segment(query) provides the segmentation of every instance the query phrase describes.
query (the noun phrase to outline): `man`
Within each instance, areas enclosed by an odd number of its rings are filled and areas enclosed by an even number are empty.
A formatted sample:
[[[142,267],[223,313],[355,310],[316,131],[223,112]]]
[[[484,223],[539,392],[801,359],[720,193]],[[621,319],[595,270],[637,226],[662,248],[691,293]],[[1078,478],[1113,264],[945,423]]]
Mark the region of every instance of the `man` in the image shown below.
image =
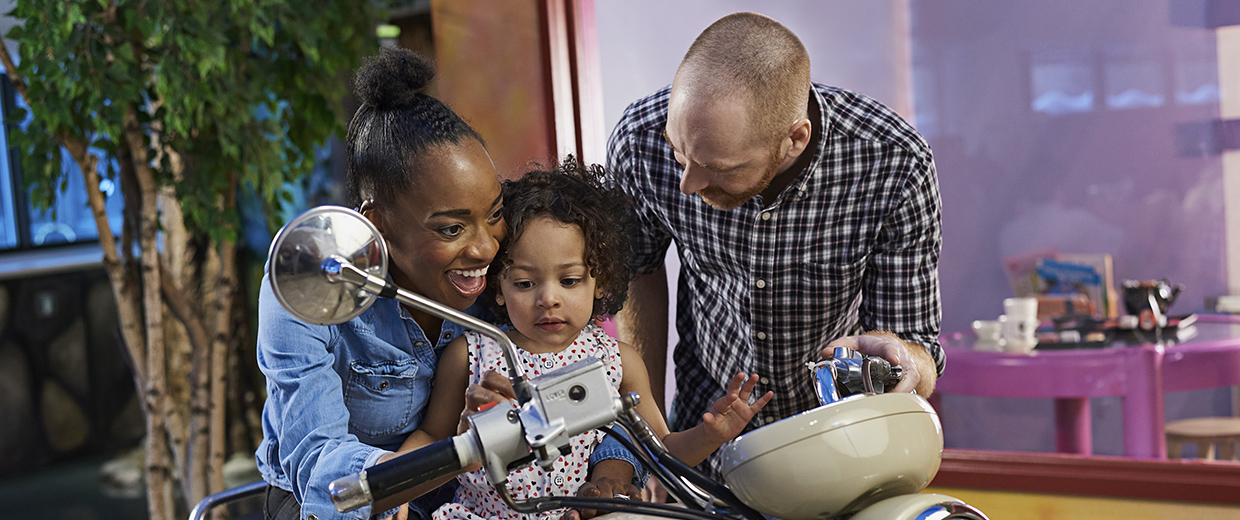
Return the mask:
[[[630,105],[609,139],[609,168],[634,201],[642,227],[634,242],[638,279],[633,283],[628,304],[617,320],[621,338],[642,350],[660,406],[665,371],[667,294],[663,257],[674,239],[681,259],[677,325],[680,341],[674,353],[676,388],[672,413],[673,430],[689,428],[724,390],[730,375],[740,371],[762,375],[757,393],[773,390],[776,396],[752,426],[760,426],[816,406],[811,373],[803,366],[839,345],[882,356],[905,367],[906,378],[894,389],[929,396],[945,362],[937,339],[941,317],[936,263],[941,249],[940,197],[930,148],[911,126],[876,101],[848,91],[811,83],[808,54],[796,35],[773,19],[754,13],[737,13],[720,19],[705,30],[689,48],[671,85]]]

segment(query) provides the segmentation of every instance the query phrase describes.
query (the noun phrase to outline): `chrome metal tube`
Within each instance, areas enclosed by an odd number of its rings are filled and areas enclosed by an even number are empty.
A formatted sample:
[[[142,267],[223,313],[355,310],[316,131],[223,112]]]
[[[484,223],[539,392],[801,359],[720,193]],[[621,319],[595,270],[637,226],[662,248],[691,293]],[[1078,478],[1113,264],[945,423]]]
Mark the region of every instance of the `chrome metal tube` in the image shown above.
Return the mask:
[[[338,265],[334,265],[329,269],[325,261],[324,272],[330,281],[351,283],[368,292],[391,297],[404,304],[442,319],[462,325],[494,340],[501,345],[517,399],[519,403],[529,402],[532,394],[524,373],[516,359],[516,346],[501,330],[489,323],[451,308],[425,297],[397,287],[383,279],[360,270],[346,260],[340,259]],[[394,287],[394,294],[388,295]]]

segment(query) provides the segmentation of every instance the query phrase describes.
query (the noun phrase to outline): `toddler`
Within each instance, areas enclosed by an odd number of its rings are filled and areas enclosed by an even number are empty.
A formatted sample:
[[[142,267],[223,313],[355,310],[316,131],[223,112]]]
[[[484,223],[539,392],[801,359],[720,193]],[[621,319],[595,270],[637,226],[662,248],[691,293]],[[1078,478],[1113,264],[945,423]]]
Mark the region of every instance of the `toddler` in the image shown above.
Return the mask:
[[[623,192],[604,183],[601,167],[580,168],[570,156],[554,171],[530,171],[521,180],[504,182],[505,216],[510,230],[489,270],[487,296],[494,303],[498,322],[512,325],[506,332],[518,348],[517,361],[531,378],[584,359],[597,358],[603,361],[615,393],[637,392],[642,399],[637,409],[673,454],[690,465],[697,465],[722,444],[735,437],[772,397],[770,392],[748,404],[758,377],[739,373],[730,381],[728,395],[718,399],[699,425],[687,431],[671,433],[651,396],[648,376],[639,351],[607,335],[596,321],[602,316],[616,313],[624,303],[631,275],[628,269],[630,214]],[[447,346],[441,357],[427,415],[420,430],[409,437],[405,447],[427,444],[456,434],[468,424],[461,420],[466,386],[478,382],[488,370],[508,374],[501,347],[491,339],[471,331]],[[508,489],[515,500],[546,496],[574,496],[587,477],[589,456],[605,435],[594,429],[571,438],[571,451],[560,457],[549,472],[534,464],[509,474]],[[510,510],[489,483],[482,469],[458,476],[461,486],[453,502],[440,507],[432,516],[437,520],[517,519],[525,516]],[[558,518],[562,511],[542,515]]]

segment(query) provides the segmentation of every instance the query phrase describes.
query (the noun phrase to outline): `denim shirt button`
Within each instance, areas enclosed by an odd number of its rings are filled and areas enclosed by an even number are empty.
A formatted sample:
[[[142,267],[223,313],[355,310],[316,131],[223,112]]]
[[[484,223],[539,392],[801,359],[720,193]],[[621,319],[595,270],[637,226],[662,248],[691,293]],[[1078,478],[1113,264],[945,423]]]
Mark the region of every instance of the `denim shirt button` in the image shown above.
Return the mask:
[[[317,516],[314,514],[310,514],[307,516],[307,520],[317,520]]]
[[[379,385],[379,389],[382,390],[386,390],[388,386],[388,382],[386,381],[382,381]]]

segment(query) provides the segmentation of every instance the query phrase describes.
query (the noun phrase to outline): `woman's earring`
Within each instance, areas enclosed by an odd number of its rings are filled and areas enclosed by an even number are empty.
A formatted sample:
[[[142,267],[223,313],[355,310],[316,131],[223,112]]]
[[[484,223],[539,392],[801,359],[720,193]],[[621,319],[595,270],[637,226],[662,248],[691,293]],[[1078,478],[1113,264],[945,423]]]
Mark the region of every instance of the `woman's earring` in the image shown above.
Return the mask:
[[[495,298],[496,303],[500,306],[504,306],[505,302],[504,298],[502,294],[497,294]]]

